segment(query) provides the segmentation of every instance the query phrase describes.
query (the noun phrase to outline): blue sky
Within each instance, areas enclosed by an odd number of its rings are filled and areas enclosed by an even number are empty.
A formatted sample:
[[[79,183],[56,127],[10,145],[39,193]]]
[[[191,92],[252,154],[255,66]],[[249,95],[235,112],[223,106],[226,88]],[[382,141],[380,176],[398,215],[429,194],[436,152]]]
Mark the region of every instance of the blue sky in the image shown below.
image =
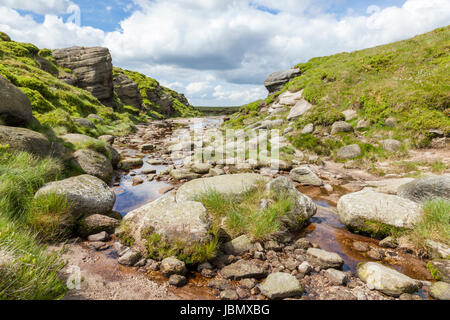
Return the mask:
[[[450,18],[450,6],[448,0],[276,0],[108,0],[0,0],[0,30],[8,33],[14,40],[34,43],[40,47],[58,48],[76,45],[93,46],[104,46],[109,48],[115,65],[141,72],[178,91],[184,92],[193,105],[240,105],[266,96],[267,92],[263,85],[264,80],[271,72],[287,68],[313,57],[360,49],[408,38],[449,24]]]

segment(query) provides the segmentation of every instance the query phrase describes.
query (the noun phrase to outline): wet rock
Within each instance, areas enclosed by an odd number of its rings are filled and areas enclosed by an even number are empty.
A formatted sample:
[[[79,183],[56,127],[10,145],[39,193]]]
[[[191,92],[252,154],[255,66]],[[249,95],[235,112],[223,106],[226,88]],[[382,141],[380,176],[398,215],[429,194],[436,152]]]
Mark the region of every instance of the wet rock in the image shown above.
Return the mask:
[[[130,159],[125,159],[121,160],[118,167],[123,170],[129,170],[137,167],[141,167],[143,164],[143,160],[139,158],[128,158]]]
[[[314,248],[309,248],[307,251],[307,261],[312,264],[321,268],[341,268],[344,263],[344,261],[337,253],[325,251],[325,250]]]
[[[187,280],[185,276],[181,275],[180,275],[175,274],[171,275],[168,281],[169,284],[177,287],[181,287],[187,284]]]
[[[222,300],[238,300],[239,298],[235,290],[227,289],[221,292],[220,293],[219,298]]]
[[[450,247],[443,243],[438,242],[430,240],[426,240],[426,245],[429,249],[430,252],[433,259],[437,258],[441,258],[446,259],[450,258]]]
[[[109,188],[107,184],[98,178],[88,175],[81,175],[59,181],[51,182],[45,185],[35,193],[35,198],[46,195],[50,193],[56,193],[64,196],[67,198],[69,205],[70,213],[73,217],[77,218],[84,214],[108,214],[112,210],[116,198],[114,192]]]
[[[98,137],[98,140],[105,142],[110,145],[112,145],[114,143],[115,139],[116,138],[112,135],[103,135]]]
[[[179,260],[175,257],[170,257],[166,258],[161,261],[160,270],[163,276],[168,277],[172,275],[185,275],[187,271],[187,270],[186,266],[184,262]]]
[[[372,221],[399,228],[412,228],[414,224],[418,222],[422,215],[421,207],[414,202],[407,199],[392,195],[375,192],[370,189],[366,188],[361,191],[345,195],[340,198],[337,205],[337,212],[342,223],[358,230],[361,229],[366,231],[371,228]]]
[[[169,242],[176,241],[181,241],[187,245],[207,242],[210,239],[211,221],[205,208],[200,202],[190,201],[176,201],[173,192],[164,195],[156,200],[130,212],[123,219],[125,227],[121,227],[118,231],[118,233],[126,232],[129,236],[133,237],[135,246],[144,253],[146,252],[147,242],[147,238],[152,234],[157,234]]]
[[[430,288],[430,295],[435,298],[439,300],[450,300],[450,284],[446,282],[442,282],[440,281],[432,284]]]
[[[357,251],[362,252],[366,252],[370,250],[370,246],[367,243],[359,241],[354,241],[353,244],[353,248]]]
[[[323,185],[323,181],[307,166],[306,165],[304,166],[298,167],[291,170],[289,175],[292,180],[300,183],[303,185],[319,186]]]
[[[397,151],[401,148],[402,144],[400,141],[393,139],[387,139],[381,141],[381,144],[384,150],[391,152],[393,152]]]
[[[371,259],[378,260],[382,260],[385,256],[382,252],[374,248],[373,248],[367,252],[367,256],[371,258]]]
[[[302,99],[297,102],[291,109],[287,118],[288,121],[296,119],[304,114],[314,106],[306,100],[302,98]]]
[[[135,176],[132,179],[132,185],[135,186],[143,183],[144,181],[141,177]]]
[[[34,154],[39,157],[57,156],[60,157],[64,151],[64,147],[59,149],[57,145],[51,142],[42,134],[28,129],[15,127],[11,127],[0,125],[0,144],[4,145],[9,144],[9,151],[16,151],[20,152],[23,151]]]
[[[99,178],[106,182],[110,182],[113,172],[113,168],[110,160],[104,155],[100,153],[90,149],[83,149],[77,151],[73,154],[73,158],[74,164],[78,167],[85,173]]]
[[[178,201],[191,200],[211,190],[215,190],[219,193],[229,195],[241,195],[249,189],[255,187],[258,181],[262,180],[266,181],[267,178],[257,174],[251,173],[245,173],[241,174],[230,174],[198,179],[190,181],[184,184],[178,189],[176,197]]]
[[[248,236],[244,235],[242,235],[238,237],[229,242],[225,243],[223,248],[226,254],[235,255],[239,255],[248,251],[252,248],[252,244],[251,240]]]
[[[348,280],[348,276],[343,272],[339,270],[332,268],[328,268],[330,269],[325,270],[325,275],[333,284],[338,285],[345,285],[345,284]]]
[[[303,127],[303,128],[301,132],[303,134],[309,134],[314,132],[314,125],[313,123],[309,123],[307,124]]]
[[[124,253],[124,254],[119,257],[118,262],[119,264],[127,266],[132,266],[140,260],[141,256],[140,252],[130,249]]]
[[[295,77],[300,75],[301,73],[300,69],[287,69],[289,70],[278,71],[270,74],[266,79],[264,83],[265,86],[269,92],[269,94],[279,91],[283,88],[284,84],[288,82]]]
[[[281,176],[268,183],[266,188],[272,192],[276,194],[280,194],[284,196],[292,199],[294,203],[293,207],[281,220],[288,230],[295,230],[303,226],[305,222],[314,215],[317,211],[317,207],[311,198],[299,192],[293,185],[291,181],[287,177]]]
[[[98,251],[103,250],[104,250],[109,247],[109,246],[104,243],[105,242],[99,241],[90,241],[87,245],[90,249]]]
[[[93,214],[84,218],[79,222],[78,231],[79,235],[83,237],[87,237],[90,235],[96,234],[104,231],[110,234],[114,232],[116,227],[119,227],[120,221],[103,215],[97,214]]]
[[[98,241],[108,241],[109,239],[110,238],[108,233],[104,231],[102,231],[102,232],[88,236],[88,241],[93,241],[91,242]]]
[[[151,151],[155,149],[157,147],[153,144],[145,144],[140,147],[141,152]]]
[[[266,269],[264,270],[263,266],[254,262],[243,260],[239,260],[239,261],[224,267],[220,272],[225,279],[238,280],[246,278],[261,278],[267,275]]]
[[[431,273],[434,278],[439,281],[442,281],[450,283],[450,260],[442,259],[436,259],[429,262],[428,262],[427,266]]]
[[[379,241],[379,246],[383,247],[384,248],[390,248],[394,249],[398,247],[396,240],[392,237],[389,236]]]
[[[303,291],[299,281],[293,276],[289,274],[281,272],[276,272],[270,274],[267,278],[259,287],[262,293],[263,294],[270,299],[279,299],[297,296],[301,295]]]
[[[307,249],[311,247],[312,246],[310,241],[308,239],[304,238],[299,238],[294,244],[295,248],[300,249]]]
[[[358,144],[351,144],[353,145],[348,145],[343,147],[338,150],[337,154],[337,158],[342,159],[350,159],[355,158],[361,155],[362,152],[361,149]]]
[[[331,134],[335,134],[341,132],[353,132],[353,128],[352,125],[344,121],[336,121],[338,122],[334,122],[331,128]]]
[[[372,290],[375,289],[389,295],[397,297],[403,293],[411,293],[415,292],[420,288],[421,284],[420,282],[409,277],[395,270],[375,262],[366,262],[358,265],[357,272],[358,277],[367,284],[368,288]]]
[[[13,126],[17,126],[26,125],[32,122],[32,108],[29,99],[25,93],[24,93],[4,77],[0,75],[0,120],[3,120],[4,124]]]
[[[419,202],[437,198],[442,198],[450,200],[450,175],[444,175],[440,176],[434,175],[436,176],[431,176],[417,179],[409,183],[403,185],[398,188],[398,196],[414,201]]]

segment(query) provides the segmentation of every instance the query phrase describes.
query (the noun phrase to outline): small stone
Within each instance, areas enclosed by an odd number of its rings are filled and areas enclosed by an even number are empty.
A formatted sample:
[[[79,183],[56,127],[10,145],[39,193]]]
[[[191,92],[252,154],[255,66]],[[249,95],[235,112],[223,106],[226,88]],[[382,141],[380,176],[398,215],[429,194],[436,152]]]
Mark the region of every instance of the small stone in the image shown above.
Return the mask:
[[[171,275],[168,282],[169,284],[177,287],[181,287],[185,285],[187,282],[187,281],[186,277],[181,275],[174,274],[172,275]]]
[[[151,151],[155,149],[156,148],[154,144],[145,144],[141,146],[141,151],[143,152],[147,151]]]
[[[367,252],[367,256],[375,260],[382,260],[385,256],[382,252],[376,249],[372,248],[371,250]]]
[[[260,286],[260,289],[263,294],[270,299],[279,299],[297,296],[301,295],[303,291],[299,281],[293,276],[287,273],[280,272],[276,272],[270,274],[266,279]]]
[[[278,242],[271,240],[264,242],[264,247],[266,250],[281,251],[282,249],[282,247]]]
[[[344,263],[344,261],[337,253],[325,251],[325,250],[314,248],[309,248],[307,251],[307,260],[312,264],[321,268],[341,268]]]
[[[304,238],[299,238],[294,244],[295,248],[302,249],[307,249],[311,247],[312,246],[310,241],[308,239]]]
[[[208,269],[204,269],[200,272],[203,277],[208,278],[214,278],[212,277],[216,276],[216,272],[212,271],[214,270]]]
[[[137,251],[130,249],[131,250],[127,250],[123,255],[119,257],[118,262],[120,264],[128,266],[132,266],[136,263],[138,262],[141,257],[141,253]]]
[[[88,243],[88,247],[92,249],[97,251],[100,250],[105,249],[105,243],[100,241],[93,241]]]
[[[213,268],[213,267],[209,262],[206,262],[199,264],[197,268],[198,273],[199,272],[203,272],[201,271],[205,269],[212,270]]]
[[[221,290],[231,289],[232,285],[231,281],[223,279],[217,278],[210,281],[206,284],[207,287],[216,289]]]
[[[441,282],[436,282],[432,284],[430,288],[430,292],[431,296],[437,299],[442,300],[450,300],[450,285],[449,283],[440,281]]]
[[[307,275],[311,272],[313,268],[312,267],[307,261],[303,261],[298,267],[298,270],[300,274]]]
[[[135,176],[132,179],[132,185],[135,186],[143,183],[144,181],[141,177]]]
[[[219,298],[222,300],[238,300],[239,298],[235,290],[228,289],[221,292],[220,293]]]
[[[225,253],[233,255],[239,255],[245,252],[246,252],[252,248],[252,243],[249,237],[245,235],[242,235],[224,244],[224,249]]]
[[[161,261],[160,269],[163,276],[168,277],[169,277],[174,274],[183,275],[185,275],[187,271],[185,263],[181,261],[174,257],[168,257]]]
[[[333,283],[337,285],[344,285],[348,280],[348,276],[343,272],[342,271],[331,268],[326,270],[325,271],[325,276]]]
[[[256,284],[256,280],[247,278],[248,279],[243,279],[239,281],[239,285],[244,288],[249,289],[250,289],[254,288]]]
[[[88,241],[96,242],[97,241],[104,241],[102,242],[109,240],[109,236],[107,232],[103,231],[102,232],[88,236]]]
[[[249,297],[250,295],[250,291],[247,289],[240,287],[239,286],[236,290],[237,296],[238,294],[239,299],[245,299]]]
[[[383,239],[384,240],[379,241],[379,246],[386,248],[391,248],[393,249],[397,248],[397,243],[394,238],[393,238],[389,236]]]
[[[140,260],[134,265],[138,267],[142,267],[146,266],[147,262],[147,260],[148,259],[144,258]]]
[[[314,125],[315,124],[309,123],[305,125],[301,132],[303,134],[310,134],[314,132]]]
[[[366,252],[370,250],[370,246],[365,242],[358,241],[354,241],[353,244],[353,249],[360,252]]]

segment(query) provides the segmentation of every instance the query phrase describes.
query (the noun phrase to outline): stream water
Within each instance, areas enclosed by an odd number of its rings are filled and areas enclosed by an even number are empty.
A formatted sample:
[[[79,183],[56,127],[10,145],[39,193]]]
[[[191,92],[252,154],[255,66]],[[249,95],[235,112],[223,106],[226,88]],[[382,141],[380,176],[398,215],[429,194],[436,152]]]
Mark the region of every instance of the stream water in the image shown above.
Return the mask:
[[[298,187],[299,191],[311,197],[318,206],[317,214],[310,219],[310,224],[296,236],[305,237],[325,250],[338,253],[344,260],[343,271],[350,270],[355,273],[358,262],[375,261],[364,254],[353,249],[353,241],[360,241],[365,242],[378,249],[378,240],[352,233],[341,223],[336,213],[336,204],[331,200],[317,187]],[[153,180],[145,182],[139,185],[133,186],[131,176],[138,175],[144,170],[155,169],[157,173],[167,168],[168,164],[160,165],[151,165],[146,162],[149,158],[155,159],[151,154],[146,154],[143,159],[144,163],[142,167],[120,176],[119,185],[115,190],[117,198],[114,209],[124,216],[130,211],[156,199],[162,195],[161,190],[170,186],[169,182]],[[393,250],[388,250],[389,255],[382,262],[413,278],[421,280],[432,280],[424,262],[418,258]],[[205,283],[210,279],[202,278],[197,272],[191,272],[188,276],[188,286],[173,290],[183,299],[209,299],[214,297],[208,293]],[[223,120],[219,118],[205,118],[201,119],[192,119],[185,128],[186,132],[197,129],[219,127]],[[134,156],[140,152],[132,148],[121,150],[129,156]],[[151,279],[157,281],[164,281],[159,274],[150,274]],[[429,298],[422,289],[419,293],[423,298]],[[340,197],[344,194],[340,188],[336,188]]]

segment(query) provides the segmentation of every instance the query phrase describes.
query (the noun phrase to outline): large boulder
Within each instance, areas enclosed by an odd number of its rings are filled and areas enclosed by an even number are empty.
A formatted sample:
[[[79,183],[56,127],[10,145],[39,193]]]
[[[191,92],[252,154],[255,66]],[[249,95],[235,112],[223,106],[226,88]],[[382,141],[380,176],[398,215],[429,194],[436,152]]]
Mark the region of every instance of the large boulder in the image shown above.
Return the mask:
[[[264,295],[270,299],[280,299],[292,297],[301,295],[303,291],[299,281],[294,276],[287,273],[280,272],[276,272],[270,274],[266,279],[259,287],[263,295]]]
[[[113,168],[110,160],[104,155],[100,153],[90,149],[83,149],[75,152],[73,155],[75,165],[79,167],[83,172],[88,174],[99,178],[108,183],[111,180],[113,172]]]
[[[441,176],[431,176],[417,179],[409,183],[403,185],[399,187],[397,193],[400,197],[409,199],[413,201],[420,202],[437,198],[441,198],[445,199],[450,200],[450,175],[446,174]]]
[[[36,192],[35,198],[41,197],[51,193],[55,193],[66,197],[69,203],[70,213],[73,217],[77,218],[83,215],[90,214],[108,214],[112,209],[114,205],[116,197],[113,191],[109,188],[107,184],[98,178],[88,175],[82,175],[58,181],[48,183]]]
[[[403,293],[414,293],[419,289],[421,285],[420,281],[411,278],[391,268],[382,265],[382,264],[374,262],[360,263],[357,268],[357,274],[360,279],[366,283],[369,289],[374,289],[395,297],[399,296]]]
[[[319,186],[323,185],[323,181],[306,165],[292,169],[289,175],[292,180],[300,183],[304,185]]]
[[[379,224],[391,226],[398,228],[412,228],[420,219],[422,215],[422,209],[418,204],[410,200],[393,195],[376,192],[369,188],[366,188],[361,191],[345,195],[340,198],[337,205],[337,212],[342,223],[354,229],[370,232],[378,232],[370,229],[374,228],[378,228]]]
[[[126,105],[130,105],[138,109],[142,109],[142,97],[139,90],[138,84],[134,82],[130,79],[124,74],[120,73],[120,74],[115,75],[113,80],[114,86],[114,90],[121,101]]]
[[[69,48],[54,50],[52,54],[59,66],[71,69],[77,80],[75,85],[90,92],[103,103],[107,105],[114,106],[113,97],[113,89],[112,60],[108,48],[100,47],[71,47]]]
[[[158,199],[128,213],[124,218],[122,226],[118,230],[118,234],[125,232],[134,239],[134,244],[141,252],[146,253],[146,249],[148,237],[154,234],[163,237],[169,242],[183,242],[187,243],[202,242],[207,242],[210,238],[210,233],[212,225],[210,219],[206,210],[200,202],[190,201],[175,201],[175,197],[173,193],[168,193]]]
[[[252,173],[245,173],[241,174],[222,175],[206,178],[196,179],[183,184],[178,190],[176,196],[177,202],[188,200],[193,200],[202,195],[212,190],[214,190],[220,194],[235,195],[239,196],[255,186],[260,181],[266,181],[267,177]]]
[[[0,75],[0,118],[4,123],[8,125],[15,126],[26,125],[32,121],[32,108],[29,100],[27,96],[19,89],[4,77]]]
[[[63,157],[66,149],[60,144],[51,142],[42,134],[25,128],[2,126],[0,124],[0,144],[4,145],[8,144],[11,151],[23,151],[28,152],[40,157],[54,156],[57,157]]]
[[[293,203],[292,209],[284,216],[280,218],[285,227],[290,230],[296,230],[303,226],[307,220],[313,216],[317,211],[317,207],[311,198],[301,193],[295,188],[290,180],[284,176],[280,176],[267,184],[267,189],[274,193],[276,195],[292,199]]]
[[[275,72],[270,74],[266,79],[264,83],[265,86],[269,92],[269,94],[279,91],[283,88],[284,85],[292,79],[300,75],[301,75],[301,73],[300,69],[294,68],[296,69],[291,69],[280,71]]]

